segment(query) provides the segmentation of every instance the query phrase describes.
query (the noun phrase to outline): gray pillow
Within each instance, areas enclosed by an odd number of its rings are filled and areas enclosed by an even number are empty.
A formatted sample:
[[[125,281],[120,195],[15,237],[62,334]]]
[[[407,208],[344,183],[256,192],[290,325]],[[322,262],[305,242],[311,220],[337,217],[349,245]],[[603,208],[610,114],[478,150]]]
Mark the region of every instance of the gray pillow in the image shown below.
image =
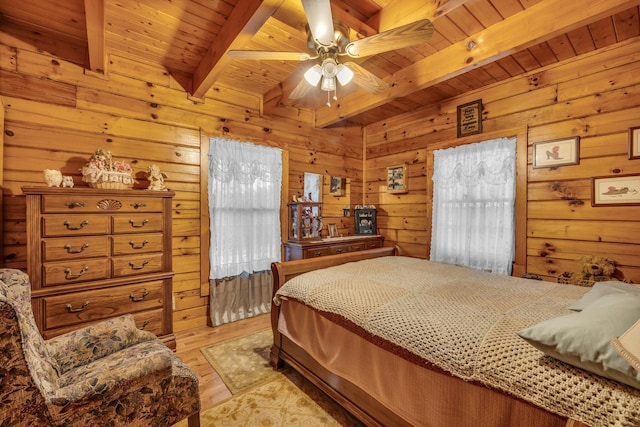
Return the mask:
[[[544,353],[561,361],[604,377],[609,378],[640,389],[640,375],[613,347],[612,340],[621,335],[640,319],[640,295],[632,295],[625,293],[613,293],[601,297],[579,312],[543,321],[535,325],[517,332],[519,336]]]
[[[622,282],[620,281],[607,281],[605,282],[598,282],[593,285],[592,289],[585,294],[582,298],[569,307],[571,310],[580,311],[590,304],[597,300],[603,296],[614,293],[625,293],[629,294],[640,295],[640,285]]]

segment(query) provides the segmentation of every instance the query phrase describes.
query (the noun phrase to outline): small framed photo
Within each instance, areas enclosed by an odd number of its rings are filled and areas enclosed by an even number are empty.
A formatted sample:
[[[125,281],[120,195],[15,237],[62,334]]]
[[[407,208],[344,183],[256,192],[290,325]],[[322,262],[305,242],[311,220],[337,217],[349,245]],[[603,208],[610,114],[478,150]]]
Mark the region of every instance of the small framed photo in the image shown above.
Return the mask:
[[[629,128],[629,159],[640,159],[640,126],[636,127]]]
[[[620,176],[592,177],[592,206],[640,205],[640,175],[618,175]]]
[[[337,226],[336,224],[328,224],[328,227],[329,237],[338,237]]]
[[[533,168],[537,168],[554,167],[579,164],[579,137],[567,138],[535,143],[533,145]]]
[[[345,185],[344,180],[342,177],[332,176],[330,178],[330,185],[329,194],[333,196],[344,196],[344,189]]]
[[[393,166],[387,168],[387,193],[407,193],[408,191],[407,181],[408,177],[407,172],[407,165],[405,164]]]

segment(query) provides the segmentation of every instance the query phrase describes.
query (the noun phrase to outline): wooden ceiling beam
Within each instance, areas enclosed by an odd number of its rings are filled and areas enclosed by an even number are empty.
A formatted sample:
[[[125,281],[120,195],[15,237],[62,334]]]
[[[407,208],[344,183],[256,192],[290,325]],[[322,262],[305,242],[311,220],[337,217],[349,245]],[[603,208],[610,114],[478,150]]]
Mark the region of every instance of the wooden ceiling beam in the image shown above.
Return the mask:
[[[429,56],[399,71],[385,79],[389,84],[389,88],[383,94],[363,96],[362,91],[351,94],[342,99],[331,108],[324,107],[316,110],[316,127],[325,127],[363,112],[443,81],[460,75],[475,68],[491,63],[541,42],[563,34],[579,27],[639,5],[640,0],[583,0],[579,3],[562,0],[544,0],[478,33]]]
[[[461,6],[469,0],[447,0],[441,1],[433,0],[429,1],[419,0],[392,0],[389,4],[368,20],[367,24],[381,32],[385,31],[423,19],[428,19],[433,21],[440,17],[445,15],[456,8]]]
[[[104,0],[84,0],[85,16],[87,32],[87,36],[89,63],[89,69],[97,73],[106,74],[106,63],[107,65],[105,46],[105,35]]]
[[[284,0],[239,0],[226,22],[194,71],[190,93],[195,98],[203,98],[220,74],[232,61],[231,57],[226,53],[230,50],[241,50],[244,46],[264,24],[270,16],[274,13]]]

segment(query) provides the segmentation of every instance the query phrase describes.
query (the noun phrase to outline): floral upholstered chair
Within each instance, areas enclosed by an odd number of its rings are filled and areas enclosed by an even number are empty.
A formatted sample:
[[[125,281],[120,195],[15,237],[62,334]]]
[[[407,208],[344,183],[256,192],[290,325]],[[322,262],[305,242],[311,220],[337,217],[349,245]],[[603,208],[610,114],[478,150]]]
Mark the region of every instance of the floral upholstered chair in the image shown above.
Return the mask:
[[[23,271],[11,269],[0,269],[0,425],[33,426],[169,426],[187,417],[189,427],[198,426],[200,405],[197,377],[181,360],[153,334],[137,329],[132,315],[126,315],[83,328],[48,340],[43,339],[35,324],[31,307],[29,278]]]

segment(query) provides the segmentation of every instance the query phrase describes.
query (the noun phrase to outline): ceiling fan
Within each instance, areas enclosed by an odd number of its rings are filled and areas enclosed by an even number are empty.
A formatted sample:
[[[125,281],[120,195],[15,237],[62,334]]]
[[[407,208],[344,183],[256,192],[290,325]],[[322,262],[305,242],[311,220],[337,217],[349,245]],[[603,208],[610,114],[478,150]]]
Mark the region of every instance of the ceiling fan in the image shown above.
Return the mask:
[[[383,92],[389,87],[386,82],[354,62],[341,62],[340,57],[358,58],[410,46],[428,41],[433,33],[433,25],[427,18],[367,37],[358,40],[350,41],[348,27],[333,19],[329,0],[301,0],[308,23],[308,31],[309,35],[308,46],[314,54],[300,52],[250,51],[232,50],[227,53],[236,60],[284,60],[307,61],[315,59],[320,60],[305,72],[304,77],[288,96],[292,99],[302,98],[320,83],[320,89],[327,92],[327,105],[331,106],[330,95],[333,91],[333,99],[337,100],[336,91],[338,82],[343,87],[351,81],[358,86],[376,95]]]

